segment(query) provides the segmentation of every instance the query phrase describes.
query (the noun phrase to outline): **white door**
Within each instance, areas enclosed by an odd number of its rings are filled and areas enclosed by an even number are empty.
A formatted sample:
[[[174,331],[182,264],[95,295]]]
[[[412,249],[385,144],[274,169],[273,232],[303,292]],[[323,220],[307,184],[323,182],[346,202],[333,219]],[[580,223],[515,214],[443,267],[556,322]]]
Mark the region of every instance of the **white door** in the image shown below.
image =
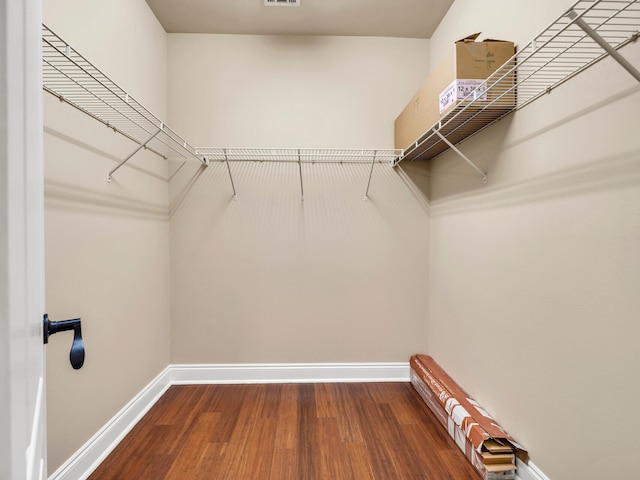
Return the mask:
[[[46,478],[46,445],[44,355],[42,318],[44,311],[43,187],[41,53],[41,0],[0,0],[0,480],[41,480]]]

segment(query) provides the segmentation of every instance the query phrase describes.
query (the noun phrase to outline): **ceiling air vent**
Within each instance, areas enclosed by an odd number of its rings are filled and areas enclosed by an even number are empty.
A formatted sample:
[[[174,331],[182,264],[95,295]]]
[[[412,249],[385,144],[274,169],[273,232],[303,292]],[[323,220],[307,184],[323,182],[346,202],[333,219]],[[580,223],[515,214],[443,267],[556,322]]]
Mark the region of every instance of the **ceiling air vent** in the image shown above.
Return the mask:
[[[264,5],[267,6],[300,6],[300,0],[264,0]]]

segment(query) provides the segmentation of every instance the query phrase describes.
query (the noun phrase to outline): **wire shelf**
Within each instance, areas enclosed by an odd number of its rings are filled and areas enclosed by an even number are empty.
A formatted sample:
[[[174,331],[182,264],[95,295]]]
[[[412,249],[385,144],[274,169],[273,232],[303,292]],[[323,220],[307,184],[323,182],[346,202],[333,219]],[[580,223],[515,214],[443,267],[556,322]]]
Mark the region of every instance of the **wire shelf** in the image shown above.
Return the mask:
[[[164,158],[195,158],[205,163],[204,157],[200,154],[178,134],[170,128],[115,83],[44,24],[42,24],[42,35],[43,89],[123,135],[139,145],[139,150],[142,146]]]
[[[234,162],[245,161],[268,162],[323,163],[391,163],[402,153],[402,149],[315,149],[275,148],[271,149],[255,148],[232,148],[198,147],[197,151],[210,161]]]
[[[617,50],[629,43],[637,40],[640,27],[640,0],[579,0],[572,7],[516,54],[459,103],[454,109],[407,148],[394,161],[394,165],[405,159],[430,159],[446,151],[450,146],[442,137],[454,145],[506,115],[527,105],[539,97],[551,91],[571,78],[610,54],[617,54]],[[596,32],[614,52],[608,52],[585,30],[585,26]]]
[[[395,165],[406,159],[431,159],[451,147],[487,179],[486,175],[455,148],[455,144],[474,134],[506,115],[525,106],[610,54],[640,81],[640,73],[616,51],[639,37],[640,25],[640,0],[579,0],[566,12],[456,105],[454,109],[406,149],[351,149],[241,148],[193,147],[117,85],[46,26],[42,26],[43,89],[137,143],[139,147],[111,172],[108,177],[143,147],[165,158],[196,158],[205,165],[212,161],[231,162],[245,161],[315,163],[369,163],[388,163]]]

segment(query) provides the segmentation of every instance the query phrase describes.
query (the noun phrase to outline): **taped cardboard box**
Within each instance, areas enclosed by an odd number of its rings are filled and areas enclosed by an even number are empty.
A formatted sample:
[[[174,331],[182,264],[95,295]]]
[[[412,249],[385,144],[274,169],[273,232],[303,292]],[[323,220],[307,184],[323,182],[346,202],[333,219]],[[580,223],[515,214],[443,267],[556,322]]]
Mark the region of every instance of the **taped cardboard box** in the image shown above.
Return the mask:
[[[527,451],[521,446],[492,418],[451,379],[431,357],[423,355],[416,355],[411,358],[411,383],[450,435],[484,480],[514,480],[516,476],[515,455],[527,462]]]
[[[492,74],[513,57],[515,49],[513,42],[489,39],[477,42],[478,32],[456,42],[453,50],[429,76],[395,121],[394,125],[395,139],[395,148],[406,148],[440,120],[454,114],[462,99]],[[500,94],[481,92],[479,99],[481,104],[487,104],[487,108],[508,111],[515,105],[515,92],[511,89],[514,79],[511,75],[504,78],[499,85]]]

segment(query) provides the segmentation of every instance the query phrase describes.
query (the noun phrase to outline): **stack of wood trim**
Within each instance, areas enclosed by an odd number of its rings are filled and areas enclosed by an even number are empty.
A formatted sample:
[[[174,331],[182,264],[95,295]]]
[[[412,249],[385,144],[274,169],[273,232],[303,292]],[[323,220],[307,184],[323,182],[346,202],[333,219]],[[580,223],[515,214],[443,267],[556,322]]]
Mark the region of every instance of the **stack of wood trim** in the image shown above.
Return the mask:
[[[484,480],[514,480],[516,475],[515,457],[517,456],[526,462],[528,456],[526,450],[520,445],[475,401],[430,357],[426,355],[415,355],[410,359],[411,373],[411,383],[429,407]]]

